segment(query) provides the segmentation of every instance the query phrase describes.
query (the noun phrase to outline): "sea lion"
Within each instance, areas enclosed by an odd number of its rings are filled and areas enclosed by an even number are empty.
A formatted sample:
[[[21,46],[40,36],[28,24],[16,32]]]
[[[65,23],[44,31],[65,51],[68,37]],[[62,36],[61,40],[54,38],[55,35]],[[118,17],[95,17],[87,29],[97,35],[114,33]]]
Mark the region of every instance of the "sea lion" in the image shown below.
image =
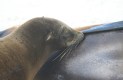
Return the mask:
[[[40,18],[34,18],[26,22],[20,26],[12,32],[9,35],[2,38],[0,38],[0,80],[33,80],[33,79],[38,71],[43,65],[55,52],[59,51],[63,51],[69,49],[70,46],[78,44],[83,38],[83,34],[72,29],[68,26],[62,22],[58,20],[50,18],[38,17]]]

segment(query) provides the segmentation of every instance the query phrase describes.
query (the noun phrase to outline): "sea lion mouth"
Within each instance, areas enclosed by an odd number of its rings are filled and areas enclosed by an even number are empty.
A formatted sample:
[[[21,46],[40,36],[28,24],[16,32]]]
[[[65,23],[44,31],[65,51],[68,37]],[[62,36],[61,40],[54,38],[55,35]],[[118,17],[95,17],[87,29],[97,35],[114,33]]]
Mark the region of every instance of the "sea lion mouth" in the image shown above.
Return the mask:
[[[74,49],[75,51],[75,47],[76,49],[84,38],[84,34],[79,32],[75,35],[74,41],[73,39],[72,42],[68,43],[69,46],[67,48],[60,52],[60,54],[55,57],[52,61],[54,61],[58,59],[58,61],[61,61],[65,56],[66,55],[70,54]],[[71,43],[72,43],[72,44],[71,45]]]

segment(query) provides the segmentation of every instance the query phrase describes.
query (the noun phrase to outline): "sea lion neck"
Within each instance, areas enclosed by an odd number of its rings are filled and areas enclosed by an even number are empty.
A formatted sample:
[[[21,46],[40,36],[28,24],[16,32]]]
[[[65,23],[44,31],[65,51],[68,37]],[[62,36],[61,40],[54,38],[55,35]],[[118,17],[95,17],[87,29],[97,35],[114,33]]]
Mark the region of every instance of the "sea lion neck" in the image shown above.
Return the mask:
[[[44,51],[43,53],[46,43],[45,37],[46,39],[46,37],[49,32],[48,30],[46,31],[45,27],[43,30],[43,24],[42,26],[38,26],[42,24],[37,25],[39,24],[37,23],[33,24],[35,23],[30,21],[26,23],[20,26],[21,27],[17,29],[13,34],[14,37],[13,38],[19,42],[17,43],[21,43],[20,44],[25,46],[29,52],[27,53],[30,60],[31,60],[33,61],[30,61],[33,66],[35,64],[37,60],[32,60],[33,59],[38,59],[39,56],[40,58],[43,57],[44,53]],[[40,56],[41,55],[43,56]]]

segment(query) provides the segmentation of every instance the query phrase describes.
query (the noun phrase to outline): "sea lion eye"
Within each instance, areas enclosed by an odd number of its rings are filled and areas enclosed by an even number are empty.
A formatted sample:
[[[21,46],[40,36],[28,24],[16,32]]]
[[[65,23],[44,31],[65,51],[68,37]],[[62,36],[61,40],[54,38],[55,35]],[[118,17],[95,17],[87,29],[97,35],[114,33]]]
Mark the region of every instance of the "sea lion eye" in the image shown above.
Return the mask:
[[[74,35],[70,33],[67,33],[67,35],[66,33],[64,37],[63,35],[63,39],[69,42],[71,42],[73,39]]]

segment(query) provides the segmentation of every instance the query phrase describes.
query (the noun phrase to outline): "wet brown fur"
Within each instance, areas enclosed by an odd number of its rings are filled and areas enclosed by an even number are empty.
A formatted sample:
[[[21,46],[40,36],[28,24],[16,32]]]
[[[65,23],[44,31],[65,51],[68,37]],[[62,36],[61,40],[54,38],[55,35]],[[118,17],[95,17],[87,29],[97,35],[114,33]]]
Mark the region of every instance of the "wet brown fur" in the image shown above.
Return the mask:
[[[52,54],[54,51],[59,50],[65,49],[67,47],[75,43],[77,38],[80,37],[82,37],[82,34],[73,30],[65,24],[55,19],[47,18],[41,17],[43,18],[35,18],[28,21],[12,31],[9,35],[2,38],[0,38],[0,80],[33,80],[34,77],[38,71],[46,61]]]

